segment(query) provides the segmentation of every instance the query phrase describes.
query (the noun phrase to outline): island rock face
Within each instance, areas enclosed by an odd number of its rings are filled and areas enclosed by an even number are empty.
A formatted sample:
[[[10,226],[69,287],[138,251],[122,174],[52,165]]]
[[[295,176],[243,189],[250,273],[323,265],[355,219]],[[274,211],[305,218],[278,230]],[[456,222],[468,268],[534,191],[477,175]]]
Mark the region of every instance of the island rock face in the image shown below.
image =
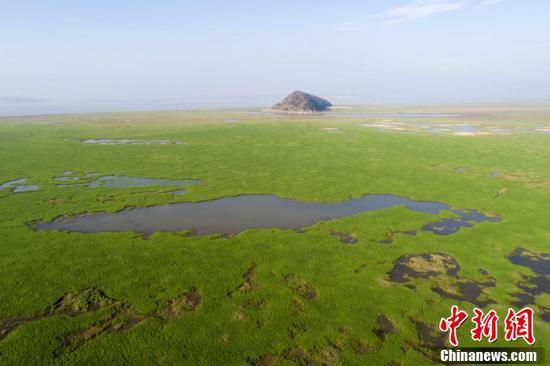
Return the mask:
[[[299,91],[295,91],[288,96],[281,102],[273,106],[271,110],[290,112],[303,113],[307,113],[327,111],[332,105],[329,101],[311,94]]]

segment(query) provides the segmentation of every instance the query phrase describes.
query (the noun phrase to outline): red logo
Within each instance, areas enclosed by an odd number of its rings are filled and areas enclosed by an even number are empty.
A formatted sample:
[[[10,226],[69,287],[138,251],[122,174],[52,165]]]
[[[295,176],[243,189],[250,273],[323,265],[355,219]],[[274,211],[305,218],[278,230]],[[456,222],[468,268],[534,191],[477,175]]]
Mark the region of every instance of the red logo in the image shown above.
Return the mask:
[[[464,311],[458,309],[457,305],[453,305],[451,309],[452,315],[448,318],[443,318],[440,320],[439,329],[444,332],[449,332],[449,339],[452,346],[458,346],[458,342],[456,334],[456,331],[464,321],[468,318],[468,314]]]
[[[497,326],[499,318],[494,310],[489,311],[485,316],[482,310],[475,308],[474,311],[475,315],[472,319],[475,325],[475,328],[471,330],[471,335],[473,340],[477,341],[481,341],[483,337],[487,337],[490,343],[496,341],[498,335],[498,331]]]
[[[505,339],[509,342],[514,341],[521,338],[530,345],[535,344],[533,317],[534,319],[534,312],[532,308],[527,307],[516,312],[512,309],[509,309],[504,322]],[[493,309],[485,314],[481,309],[473,308],[474,315],[472,319],[474,326],[471,330],[471,338],[475,341],[481,341],[485,338],[491,343],[496,341],[498,337],[498,327],[499,317]],[[467,312],[460,310],[455,304],[451,308],[451,316],[447,318],[441,318],[439,325],[439,329],[443,332],[448,332],[450,344],[458,347],[457,330],[465,321],[468,317]]]
[[[525,308],[517,312],[510,308],[506,317],[505,322],[505,337],[506,341],[516,340],[519,338],[523,338],[527,343],[531,345],[535,342],[535,338],[533,332],[533,319],[534,313],[533,309],[529,308]]]

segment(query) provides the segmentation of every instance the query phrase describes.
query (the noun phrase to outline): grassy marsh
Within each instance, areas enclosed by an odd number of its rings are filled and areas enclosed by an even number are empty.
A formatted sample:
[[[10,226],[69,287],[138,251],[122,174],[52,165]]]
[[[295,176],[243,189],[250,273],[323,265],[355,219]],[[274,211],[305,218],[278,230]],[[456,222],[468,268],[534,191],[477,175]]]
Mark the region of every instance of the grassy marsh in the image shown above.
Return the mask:
[[[0,309],[0,327],[14,317],[41,317],[12,329],[0,342],[0,364],[193,364],[278,365],[307,364],[386,364],[399,359],[406,365],[432,364],[426,345],[440,341],[430,331],[455,303],[470,311],[476,305],[437,294],[431,288],[438,285],[457,295],[453,276],[415,279],[414,288],[390,281],[389,275],[399,257],[424,253],[444,253],[460,264],[459,278],[480,283],[488,280],[485,270],[497,283],[483,289],[483,296],[496,302],[490,306],[502,314],[516,299],[522,280],[537,275],[530,268],[512,263],[509,258],[516,248],[525,248],[536,256],[548,255],[550,247],[550,134],[525,132],[466,136],[441,133],[382,131],[359,126],[379,119],[332,116],[265,115],[230,110],[220,111],[117,113],[39,117],[56,124],[32,124],[36,117],[2,118],[0,124],[0,184],[22,177],[40,189],[16,194],[7,189],[0,191]],[[32,230],[29,224],[87,212],[115,212],[126,208],[202,201],[243,194],[268,194],[310,202],[339,202],[369,194],[392,194],[417,200],[443,202],[454,208],[473,208],[502,218],[499,223],[483,222],[444,237],[420,229],[433,221],[435,216],[396,207],[318,223],[303,230],[253,229],[231,236],[190,236],[185,232],[155,233],[147,238],[133,232],[87,234]],[[445,124],[465,123],[516,130],[543,128],[550,125],[550,108],[535,106],[448,106],[338,109],[343,112],[463,114],[459,117],[442,119]],[[186,186],[187,194],[173,195],[178,186],[154,186],[112,189],[106,187],[62,189],[54,178],[67,171],[176,180],[200,180],[203,184]],[[541,343],[550,336],[550,324],[539,317],[548,304],[548,293],[537,295],[535,333]],[[185,144],[83,144],[82,139],[185,141]],[[64,307],[77,309],[78,315],[53,311],[57,302],[81,291]],[[469,326],[458,331],[462,346],[477,346],[468,337]],[[353,235],[354,245],[348,245],[334,232]],[[439,219],[454,217],[453,211],[442,211]],[[426,261],[417,261],[414,266],[426,271]],[[495,346],[508,345],[501,338]],[[326,133],[336,127],[339,133]]]

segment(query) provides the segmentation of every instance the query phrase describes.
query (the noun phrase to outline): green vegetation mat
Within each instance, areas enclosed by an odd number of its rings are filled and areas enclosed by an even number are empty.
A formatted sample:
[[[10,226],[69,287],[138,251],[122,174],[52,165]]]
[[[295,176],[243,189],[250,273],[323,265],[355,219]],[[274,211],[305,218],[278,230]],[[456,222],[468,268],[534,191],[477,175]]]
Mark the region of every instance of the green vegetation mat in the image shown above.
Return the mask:
[[[533,257],[550,253],[550,134],[529,132],[464,136],[380,130],[359,125],[381,119],[339,116],[273,116],[230,111],[155,112],[0,118],[0,184],[22,177],[39,190],[14,194],[10,189],[0,190],[0,331],[0,365],[46,364],[134,364],[244,365],[377,364],[408,365],[433,364],[433,346],[444,340],[428,331],[449,315],[453,303],[472,314],[473,304],[434,292],[436,287],[458,297],[460,281],[494,284],[482,287],[481,300],[494,300],[486,309],[496,309],[501,319],[522,290],[517,285],[538,276],[531,269],[508,260],[516,248],[527,248]],[[421,231],[422,226],[439,218],[397,207],[323,222],[298,231],[272,228],[248,230],[233,236],[189,236],[187,232],[153,234],[147,238],[133,232],[84,234],[33,230],[32,223],[87,212],[112,212],[127,208],[206,200],[242,194],[270,194],[302,201],[333,202],[370,194],[395,194],[417,200],[442,202],[457,208],[471,208],[503,218],[500,223],[484,222],[446,236]],[[67,171],[177,180],[198,179],[202,184],[187,186],[188,194],[172,195],[178,187],[154,186],[131,188],[59,188],[55,179]],[[535,108],[500,107],[442,122],[535,129],[550,125],[550,113]],[[400,257],[424,253],[445,253],[432,260],[410,262],[414,271],[435,270],[436,275],[393,283],[389,275]],[[534,296],[536,346],[544,346],[550,336],[550,324],[539,317],[550,308],[547,293]],[[184,144],[99,145],[81,143],[85,139],[171,140]],[[489,346],[469,339],[470,323],[459,329],[460,346]],[[460,267],[457,277],[447,274],[438,259],[452,257]],[[506,346],[501,321],[497,346]],[[352,235],[357,244],[344,243],[342,233]],[[454,216],[449,210],[439,214],[441,218]],[[513,346],[526,345],[520,339]],[[414,236],[403,231],[418,231]],[[391,237],[391,244],[381,243]]]

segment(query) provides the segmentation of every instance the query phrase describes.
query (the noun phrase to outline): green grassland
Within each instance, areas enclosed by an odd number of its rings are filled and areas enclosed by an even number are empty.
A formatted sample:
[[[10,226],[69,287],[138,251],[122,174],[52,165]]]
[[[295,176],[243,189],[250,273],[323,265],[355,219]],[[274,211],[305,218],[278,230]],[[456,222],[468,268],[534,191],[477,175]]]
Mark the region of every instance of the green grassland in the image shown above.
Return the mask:
[[[40,186],[39,191],[16,194],[0,190],[0,319],[48,314],[16,328],[0,342],[0,365],[47,364],[169,364],[214,365],[372,364],[411,365],[432,364],[415,323],[420,322],[435,326],[455,303],[472,314],[473,304],[443,297],[430,290],[435,283],[453,288],[452,278],[414,279],[415,290],[389,280],[388,274],[399,256],[418,253],[447,253],[461,265],[460,277],[482,282],[481,268],[487,270],[497,283],[483,292],[497,303],[487,308],[496,309],[503,320],[523,276],[535,276],[531,269],[510,263],[508,257],[518,246],[539,253],[550,253],[550,134],[524,133],[505,135],[461,136],[383,131],[358,126],[369,118],[258,115],[229,110],[215,111],[122,113],[9,118],[0,119],[0,183],[20,177]],[[271,194],[303,201],[329,202],[345,200],[371,193],[393,194],[419,200],[439,201],[458,208],[473,208],[503,217],[500,223],[485,222],[444,237],[421,231],[415,236],[396,234],[391,245],[379,243],[392,231],[418,230],[435,217],[398,207],[319,223],[300,232],[272,228],[249,230],[234,236],[189,236],[185,233],[155,233],[149,239],[132,232],[85,234],[32,230],[31,223],[64,215],[210,199],[239,194]],[[169,186],[126,189],[57,188],[54,178],[68,170],[140,177],[202,180],[204,184],[187,187],[190,193],[174,196]],[[445,122],[534,128],[550,125],[550,110],[540,107],[462,107],[417,108],[412,111],[466,111],[473,116]],[[84,139],[166,139],[182,141],[186,144],[109,146],[80,143]],[[536,346],[549,346],[550,325],[539,318],[540,307],[548,305],[548,294],[537,297]],[[66,294],[81,296],[85,289],[95,289],[88,298],[79,298],[71,313],[53,305]],[[380,338],[377,319],[384,314],[396,329]],[[469,340],[470,323],[458,332],[462,346],[489,345]],[[344,244],[332,232],[352,233],[360,241],[354,245]],[[128,315],[139,319],[133,327],[116,326]],[[404,107],[384,108],[356,109],[356,111],[410,111]],[[190,293],[201,294],[198,306],[184,296]],[[493,345],[506,346],[501,328],[500,339]],[[39,120],[60,124],[32,124]],[[339,128],[338,134],[322,128]],[[102,304],[92,308],[87,302]]]

